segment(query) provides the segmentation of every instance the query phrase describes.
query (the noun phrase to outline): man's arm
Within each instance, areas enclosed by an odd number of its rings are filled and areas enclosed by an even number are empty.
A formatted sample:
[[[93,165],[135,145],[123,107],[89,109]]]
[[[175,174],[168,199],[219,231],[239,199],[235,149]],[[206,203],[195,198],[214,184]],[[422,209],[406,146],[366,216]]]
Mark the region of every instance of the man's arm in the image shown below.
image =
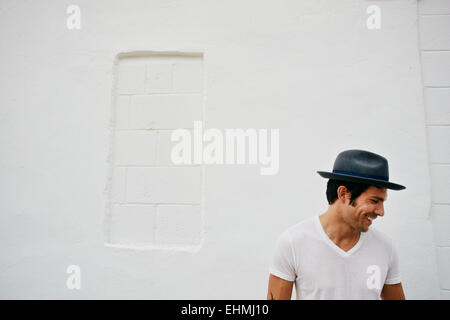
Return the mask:
[[[292,290],[294,282],[285,280],[270,274],[269,279],[268,292],[267,296],[267,300],[291,300]]]
[[[384,300],[405,300],[405,298],[403,290],[401,283],[390,285],[386,284],[384,285],[381,294],[381,298]]]

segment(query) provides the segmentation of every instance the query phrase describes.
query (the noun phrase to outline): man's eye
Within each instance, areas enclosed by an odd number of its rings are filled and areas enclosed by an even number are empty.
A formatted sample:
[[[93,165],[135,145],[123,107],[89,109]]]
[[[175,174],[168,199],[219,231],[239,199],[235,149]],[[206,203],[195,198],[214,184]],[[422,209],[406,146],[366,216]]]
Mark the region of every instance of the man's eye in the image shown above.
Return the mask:
[[[372,200],[373,203],[376,204],[378,203],[378,200]]]

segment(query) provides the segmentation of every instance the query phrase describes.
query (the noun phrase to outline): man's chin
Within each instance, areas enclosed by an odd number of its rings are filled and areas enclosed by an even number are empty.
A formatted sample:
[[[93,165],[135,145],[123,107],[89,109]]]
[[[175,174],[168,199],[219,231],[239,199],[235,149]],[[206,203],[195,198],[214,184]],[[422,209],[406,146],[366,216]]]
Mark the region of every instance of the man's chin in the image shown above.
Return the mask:
[[[359,232],[367,232],[369,229],[368,225],[367,227],[365,226],[359,226],[359,229],[358,227]]]

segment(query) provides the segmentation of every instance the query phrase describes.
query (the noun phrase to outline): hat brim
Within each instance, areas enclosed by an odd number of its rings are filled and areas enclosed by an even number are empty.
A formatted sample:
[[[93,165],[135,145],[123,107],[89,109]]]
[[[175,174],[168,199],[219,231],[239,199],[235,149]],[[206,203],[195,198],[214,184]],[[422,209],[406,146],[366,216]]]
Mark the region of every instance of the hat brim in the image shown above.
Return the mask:
[[[398,184],[382,180],[367,178],[353,176],[349,175],[334,173],[329,172],[317,171],[319,175],[325,178],[337,180],[341,180],[345,181],[363,183],[363,184],[367,184],[379,187],[383,187],[388,189],[397,190],[402,190],[406,188],[405,186]]]

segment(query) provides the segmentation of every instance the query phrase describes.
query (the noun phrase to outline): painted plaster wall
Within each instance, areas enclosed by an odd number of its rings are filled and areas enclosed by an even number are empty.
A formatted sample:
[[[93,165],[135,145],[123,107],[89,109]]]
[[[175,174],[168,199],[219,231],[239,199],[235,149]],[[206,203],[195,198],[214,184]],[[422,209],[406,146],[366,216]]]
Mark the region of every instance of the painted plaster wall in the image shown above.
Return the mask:
[[[276,239],[285,228],[301,220],[326,210],[325,181],[316,174],[316,170],[330,170],[338,152],[351,148],[367,149],[382,154],[390,160],[391,179],[407,186],[406,191],[389,193],[385,217],[373,224],[391,235],[398,245],[404,287],[407,298],[440,298],[436,251],[430,215],[431,188],[418,34],[417,1],[318,1],[133,1],[1,1],[1,40],[1,178],[1,258],[0,294],[2,298],[40,298],[265,299],[269,267]],[[203,56],[205,126],[209,128],[278,128],[280,132],[280,169],[277,175],[263,176],[256,165],[213,165],[204,167],[204,221],[201,246],[195,251],[172,249],[130,249],[105,245],[105,217],[110,199],[111,131],[115,100],[116,57],[120,53],[137,51],[170,52],[195,52]],[[382,10],[381,30],[367,30],[367,7],[376,3]],[[66,267],[73,264],[81,267],[82,285],[81,290],[68,290]],[[77,4],[81,10],[81,30],[68,30],[66,7]],[[165,184],[160,187],[172,196],[183,197],[185,191],[170,191]]]

